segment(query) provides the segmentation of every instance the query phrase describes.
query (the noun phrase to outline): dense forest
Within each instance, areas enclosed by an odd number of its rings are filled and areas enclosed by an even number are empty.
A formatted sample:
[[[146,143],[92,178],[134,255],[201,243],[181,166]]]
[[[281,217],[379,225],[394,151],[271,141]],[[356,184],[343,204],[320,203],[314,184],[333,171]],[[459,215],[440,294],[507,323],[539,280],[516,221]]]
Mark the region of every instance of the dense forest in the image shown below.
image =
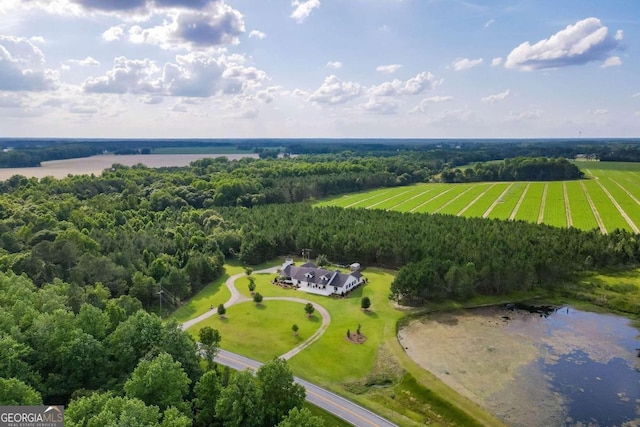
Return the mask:
[[[77,287],[99,282],[108,288],[112,296],[129,295],[137,297],[147,308],[160,303],[156,293],[162,290],[170,303],[176,304],[196,292],[220,274],[224,257],[239,254],[242,237],[241,227],[226,220],[215,209],[222,206],[248,207],[268,203],[287,202],[374,187],[405,184],[424,179],[430,175],[430,163],[402,156],[383,158],[330,157],[315,159],[284,159],[228,161],[224,158],[199,160],[186,168],[149,169],[143,166],[127,167],[116,165],[99,176],[75,176],[57,180],[50,178],[39,180],[16,176],[0,184],[0,269],[26,275],[39,287],[58,279]]]
[[[255,377],[248,371],[233,373],[210,362],[203,371],[197,351],[196,341],[173,321],[164,322],[157,316],[143,310],[139,301],[129,296],[111,298],[107,289],[100,284],[88,285],[78,289],[58,279],[37,289],[27,277],[0,272],[0,405],[25,405],[58,404],[68,405],[65,411],[65,425],[95,427],[111,426],[170,427],[247,425],[268,427],[321,426],[323,422],[302,407],[305,395],[304,388],[294,383],[292,372],[282,359],[275,360],[262,366]],[[199,338],[206,354],[214,355],[222,338],[212,328],[203,328]]]
[[[441,181],[448,183],[476,182],[481,181],[539,181],[570,180],[583,178],[584,174],[577,166],[563,158],[549,159],[542,157],[533,158],[523,157],[518,157],[511,159],[506,159],[500,162],[478,163],[472,168],[446,170],[441,175]]]
[[[312,248],[330,259],[346,263],[357,261],[361,263],[401,269],[391,288],[392,297],[415,305],[428,300],[451,298],[464,299],[476,294],[500,294],[511,291],[553,286],[580,270],[633,264],[639,260],[639,244],[634,235],[623,231],[602,235],[596,230],[585,232],[574,229],[563,229],[527,223],[436,215],[403,213],[361,209],[315,208],[299,205],[275,205],[249,209],[224,209],[219,212],[226,220],[239,225],[242,241],[239,256],[242,261],[251,264],[265,261],[275,253],[297,253],[300,248]]]

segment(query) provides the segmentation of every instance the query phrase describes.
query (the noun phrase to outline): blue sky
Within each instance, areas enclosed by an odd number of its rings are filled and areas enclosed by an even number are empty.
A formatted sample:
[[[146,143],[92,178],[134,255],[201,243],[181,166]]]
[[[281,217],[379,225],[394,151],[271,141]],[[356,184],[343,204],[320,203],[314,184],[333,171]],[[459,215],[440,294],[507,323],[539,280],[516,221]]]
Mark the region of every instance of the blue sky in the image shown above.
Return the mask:
[[[524,0],[520,1],[406,0],[0,0],[0,136],[53,137],[203,137],[324,137],[445,138],[640,137],[640,2],[636,0]]]

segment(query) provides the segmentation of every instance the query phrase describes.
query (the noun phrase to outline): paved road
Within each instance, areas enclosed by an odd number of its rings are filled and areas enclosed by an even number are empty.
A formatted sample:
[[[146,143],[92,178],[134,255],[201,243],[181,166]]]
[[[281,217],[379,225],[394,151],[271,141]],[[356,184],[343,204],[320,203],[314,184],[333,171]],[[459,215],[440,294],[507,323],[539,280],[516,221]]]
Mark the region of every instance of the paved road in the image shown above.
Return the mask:
[[[398,427],[392,423],[372,412],[344,398],[297,377],[293,377],[295,382],[304,386],[306,390],[306,400],[332,414],[357,427]],[[245,357],[221,349],[215,360],[220,364],[225,365],[237,370],[242,370],[249,369],[255,371],[261,366],[261,363]]]
[[[306,400],[315,405],[357,427],[392,427],[397,426],[372,412],[331,392],[299,378],[295,377],[295,382],[304,386],[306,390]],[[331,319],[329,312],[321,305],[301,298],[291,297],[268,297],[263,300],[285,300],[304,304],[311,302],[322,318],[322,324],[314,334],[298,346],[281,356],[287,360],[294,356],[320,338],[327,328]],[[261,363],[243,356],[223,350],[220,350],[216,359],[218,363],[228,366],[236,370],[250,369],[255,371],[260,367]],[[231,298],[225,303],[225,307],[240,303],[252,301],[251,299],[242,295],[235,286],[235,281],[245,274],[241,273],[229,277],[225,283],[231,293]],[[182,329],[184,330],[216,314],[218,310],[214,308],[201,315],[182,324]],[[254,273],[273,273],[277,272],[277,267],[257,271]]]

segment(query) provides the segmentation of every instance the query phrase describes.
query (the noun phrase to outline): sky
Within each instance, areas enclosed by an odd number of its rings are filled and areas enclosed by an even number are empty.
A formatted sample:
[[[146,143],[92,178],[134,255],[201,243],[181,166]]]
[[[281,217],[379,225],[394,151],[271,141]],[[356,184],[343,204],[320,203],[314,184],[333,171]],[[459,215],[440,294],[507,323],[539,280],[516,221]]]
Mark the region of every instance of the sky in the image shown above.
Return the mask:
[[[115,0],[0,0],[0,137],[155,138],[561,138],[640,137],[640,0]]]

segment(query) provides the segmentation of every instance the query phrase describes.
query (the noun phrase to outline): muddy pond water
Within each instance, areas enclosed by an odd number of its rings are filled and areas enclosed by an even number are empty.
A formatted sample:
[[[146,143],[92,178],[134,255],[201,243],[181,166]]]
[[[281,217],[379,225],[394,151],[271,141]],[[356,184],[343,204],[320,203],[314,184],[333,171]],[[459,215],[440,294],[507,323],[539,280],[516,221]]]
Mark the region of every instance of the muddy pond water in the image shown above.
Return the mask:
[[[542,312],[531,312],[512,306],[488,307],[430,315],[401,329],[399,339],[408,355],[419,364],[456,390],[487,409],[508,425],[518,426],[640,426],[640,360],[637,353],[640,346],[639,331],[624,317],[580,311],[570,307],[554,307]]]

